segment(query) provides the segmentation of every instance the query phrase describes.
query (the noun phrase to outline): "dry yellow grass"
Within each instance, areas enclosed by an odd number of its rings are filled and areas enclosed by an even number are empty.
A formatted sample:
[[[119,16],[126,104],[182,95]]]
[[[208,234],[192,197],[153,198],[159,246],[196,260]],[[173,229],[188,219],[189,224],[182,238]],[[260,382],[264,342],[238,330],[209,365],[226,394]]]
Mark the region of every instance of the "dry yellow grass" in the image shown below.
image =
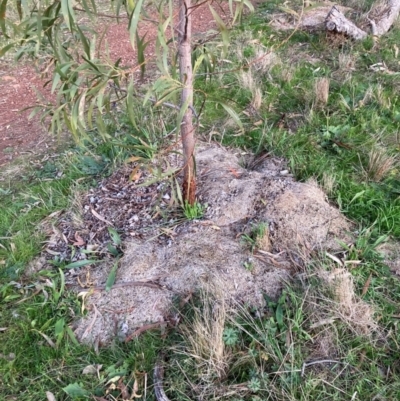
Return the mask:
[[[315,80],[314,87],[315,105],[321,107],[325,106],[327,104],[329,96],[329,90],[330,82],[328,78],[324,77],[323,78],[319,78]]]
[[[394,167],[397,160],[396,157],[390,155],[383,149],[382,149],[376,147],[369,152],[368,164],[365,170],[368,178],[373,181],[377,182],[381,181],[388,176]]]

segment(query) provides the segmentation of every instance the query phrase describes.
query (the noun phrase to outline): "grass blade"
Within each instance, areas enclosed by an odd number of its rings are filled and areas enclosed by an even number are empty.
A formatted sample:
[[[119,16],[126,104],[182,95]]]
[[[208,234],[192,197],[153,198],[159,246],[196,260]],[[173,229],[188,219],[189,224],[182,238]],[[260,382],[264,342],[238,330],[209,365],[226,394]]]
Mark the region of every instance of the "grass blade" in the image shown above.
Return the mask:
[[[119,260],[117,260],[114,264],[108,276],[105,287],[106,292],[110,291],[115,282],[116,277],[116,273],[118,266]]]

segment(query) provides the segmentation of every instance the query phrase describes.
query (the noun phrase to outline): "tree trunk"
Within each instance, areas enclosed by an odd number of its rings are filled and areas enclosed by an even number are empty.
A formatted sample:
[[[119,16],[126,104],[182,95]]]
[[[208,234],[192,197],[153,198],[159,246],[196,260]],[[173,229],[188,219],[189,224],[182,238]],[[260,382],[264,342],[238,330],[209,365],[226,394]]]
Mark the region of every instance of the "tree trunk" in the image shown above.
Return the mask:
[[[180,0],[179,5],[178,44],[178,54],[180,74],[180,79],[183,86],[181,97],[181,106],[186,108],[180,129],[183,148],[184,164],[183,170],[184,174],[183,191],[183,195],[184,201],[192,205],[195,203],[196,180],[195,173],[194,151],[195,139],[195,129],[193,125],[193,117],[192,113],[193,105],[193,79],[191,59],[191,41],[192,19],[191,0]]]

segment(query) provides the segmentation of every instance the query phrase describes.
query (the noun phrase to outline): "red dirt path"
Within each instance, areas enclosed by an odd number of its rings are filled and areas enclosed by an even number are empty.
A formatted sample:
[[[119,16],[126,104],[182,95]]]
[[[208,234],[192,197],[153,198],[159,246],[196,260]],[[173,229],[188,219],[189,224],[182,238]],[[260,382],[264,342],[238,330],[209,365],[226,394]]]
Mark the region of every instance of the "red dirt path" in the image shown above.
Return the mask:
[[[0,59],[0,167],[25,154],[43,154],[57,143],[57,139],[48,134],[45,127],[41,125],[38,117],[28,119],[31,110],[23,110],[38,104],[37,90],[48,100],[51,100],[50,87],[44,87],[45,80],[41,79],[39,75],[32,66],[25,63],[15,65]],[[108,28],[106,37],[110,51],[110,56],[114,61],[121,57],[123,66],[136,66],[136,61],[130,44],[126,19],[121,19],[120,25],[116,23],[114,19],[108,19]],[[216,26],[207,4],[203,4],[194,10],[193,27],[193,34],[204,33]],[[154,24],[147,22],[142,22],[141,32],[147,31],[146,41],[156,38],[156,28]],[[226,20],[229,13],[225,4],[224,9],[217,9],[222,18]],[[154,46],[150,44],[147,49],[148,55],[154,55]]]

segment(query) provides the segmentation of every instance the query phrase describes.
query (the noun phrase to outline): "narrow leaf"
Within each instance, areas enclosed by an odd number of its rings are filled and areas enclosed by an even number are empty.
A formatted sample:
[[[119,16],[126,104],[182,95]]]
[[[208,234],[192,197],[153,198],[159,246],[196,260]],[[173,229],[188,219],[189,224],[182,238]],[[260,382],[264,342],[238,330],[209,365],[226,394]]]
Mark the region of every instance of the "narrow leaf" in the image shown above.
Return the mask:
[[[209,5],[210,10],[219,29],[221,33],[222,39],[223,40],[224,52],[226,53],[228,48],[229,42],[229,32],[225,24],[221,18],[211,5]]]
[[[78,346],[80,345],[76,337],[71,328],[67,325],[65,326],[65,330],[73,344],[76,346]]]
[[[108,227],[108,231],[114,244],[118,246],[119,245],[121,245],[122,241],[120,236],[117,231],[113,228],[112,227]]]
[[[117,260],[111,270],[108,276],[105,287],[106,292],[110,291],[115,282],[116,277],[116,273],[118,266],[119,260]]]
[[[134,50],[135,48],[135,41],[137,29],[138,24],[142,7],[143,1],[144,0],[139,0],[135,7],[135,8],[131,16],[129,23],[129,31],[131,44],[133,48]]]
[[[6,9],[8,0],[2,0],[0,4],[0,26],[1,30],[7,39],[8,37],[6,33],[6,27],[5,23],[6,15]]]
[[[15,44],[11,43],[7,45],[1,49],[0,50],[0,57],[4,56],[7,52],[7,51],[11,49],[14,45]]]
[[[276,317],[277,323],[280,327],[283,326],[283,312],[282,305],[280,304],[278,304],[276,311]]]
[[[85,52],[89,60],[91,58],[90,45],[90,41],[84,34],[78,24],[77,26],[77,30],[81,41]]]
[[[73,262],[63,267],[64,269],[68,269],[77,268],[100,262],[99,260],[82,260],[74,262]]]
[[[244,130],[242,122],[239,116],[231,107],[224,103],[220,102],[218,102],[233,119],[243,132],[243,130]]]

